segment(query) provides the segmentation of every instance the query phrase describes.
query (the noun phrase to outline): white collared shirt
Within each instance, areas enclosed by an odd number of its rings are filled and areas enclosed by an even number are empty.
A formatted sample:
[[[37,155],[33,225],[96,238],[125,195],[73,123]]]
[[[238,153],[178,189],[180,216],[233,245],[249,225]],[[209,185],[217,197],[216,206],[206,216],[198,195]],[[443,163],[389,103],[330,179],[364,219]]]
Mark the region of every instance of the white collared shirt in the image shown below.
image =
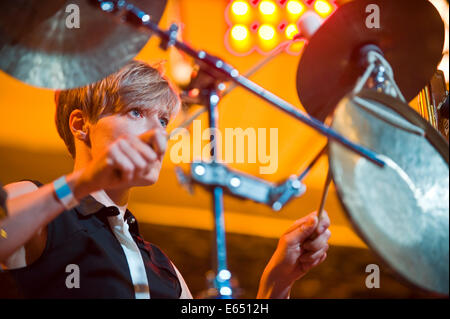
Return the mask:
[[[129,226],[127,222],[125,222],[121,214],[116,216],[108,216],[108,220],[111,228],[115,236],[120,243],[126,257],[130,272],[135,292],[136,299],[150,299],[150,294],[148,280],[142,256],[140,251],[136,243],[129,232]]]
[[[135,293],[135,299],[150,299],[150,292],[148,280],[143,259],[140,251],[129,231],[129,225],[124,219],[126,207],[118,207],[121,214],[114,216],[108,216],[108,221],[115,236],[120,243],[126,257]],[[101,191],[91,194],[96,200],[106,206],[113,206],[117,207],[114,203],[104,191]]]

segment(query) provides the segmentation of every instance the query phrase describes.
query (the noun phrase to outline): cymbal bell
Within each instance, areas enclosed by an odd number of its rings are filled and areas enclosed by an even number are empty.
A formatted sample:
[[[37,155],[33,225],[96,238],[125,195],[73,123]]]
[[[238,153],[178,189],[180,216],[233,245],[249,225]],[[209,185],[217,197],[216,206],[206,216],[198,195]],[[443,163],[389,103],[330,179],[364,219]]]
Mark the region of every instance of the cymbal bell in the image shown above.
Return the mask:
[[[324,121],[327,116],[331,114],[340,100],[352,90],[359,76],[364,72],[359,64],[358,50],[366,44],[373,44],[379,47],[387,60],[393,68],[395,80],[407,101],[411,101],[429,81],[442,57],[442,52],[444,41],[444,25],[437,10],[428,0],[358,0],[344,4],[322,25],[312,37],[303,52],[297,71],[297,92],[302,104],[308,113],[320,120]],[[368,5],[376,5],[379,9],[379,28],[369,28],[366,21],[372,11],[365,12]]]
[[[136,55],[148,41],[150,34],[141,32],[126,23],[121,23],[109,15],[97,8],[88,0],[51,0],[47,1],[33,0],[0,1],[0,69],[12,76],[24,82],[35,86],[54,89],[65,89],[83,86],[97,81],[118,70]],[[150,14],[152,20],[158,23],[165,9],[167,0],[155,0],[149,1],[135,0],[130,2],[138,6]],[[79,9],[79,28],[74,27],[72,14],[76,14],[73,4]]]

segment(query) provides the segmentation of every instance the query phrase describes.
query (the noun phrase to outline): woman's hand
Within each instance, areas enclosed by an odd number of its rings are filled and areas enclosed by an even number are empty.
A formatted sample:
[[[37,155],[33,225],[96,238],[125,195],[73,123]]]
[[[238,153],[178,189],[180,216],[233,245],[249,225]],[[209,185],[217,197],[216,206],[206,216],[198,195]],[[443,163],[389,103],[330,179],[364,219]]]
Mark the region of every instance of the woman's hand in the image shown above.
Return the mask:
[[[139,136],[125,136],[121,137],[111,144],[105,152],[97,158],[95,158],[80,172],[75,172],[74,175],[76,176],[73,187],[75,198],[80,199],[92,192],[102,189],[127,188],[134,186],[141,186],[148,185],[153,182],[149,175],[152,162],[161,161],[166,149],[167,143],[167,135],[165,131],[161,130],[151,130]]]
[[[323,262],[326,258],[329,246],[328,241],[331,233],[328,229],[330,222],[328,215],[324,211],[319,224],[315,212],[298,220],[281,236],[276,250],[265,269],[260,282],[257,298],[288,298],[292,286],[294,282],[304,276],[309,270]]]

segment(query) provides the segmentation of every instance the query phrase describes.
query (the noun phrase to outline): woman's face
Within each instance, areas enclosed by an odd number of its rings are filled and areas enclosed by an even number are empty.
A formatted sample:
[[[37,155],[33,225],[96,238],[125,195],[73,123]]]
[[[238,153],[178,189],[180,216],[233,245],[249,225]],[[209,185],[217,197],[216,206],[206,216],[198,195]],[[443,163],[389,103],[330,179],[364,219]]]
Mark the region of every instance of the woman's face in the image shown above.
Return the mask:
[[[170,117],[167,105],[156,105],[154,106],[128,106],[118,113],[102,115],[95,124],[89,124],[89,137],[91,148],[91,154],[93,159],[103,154],[114,141],[121,137],[128,135],[133,135],[137,136],[150,130],[161,130],[165,131]],[[150,185],[154,183],[158,180],[164,154],[160,154],[157,158],[151,165],[149,172],[146,179],[151,181]]]

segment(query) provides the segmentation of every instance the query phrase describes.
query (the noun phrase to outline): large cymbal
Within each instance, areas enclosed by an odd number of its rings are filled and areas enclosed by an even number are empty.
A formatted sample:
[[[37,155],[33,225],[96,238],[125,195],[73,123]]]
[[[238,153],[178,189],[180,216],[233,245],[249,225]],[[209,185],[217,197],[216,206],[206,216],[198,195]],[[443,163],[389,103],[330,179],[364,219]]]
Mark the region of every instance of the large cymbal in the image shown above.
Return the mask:
[[[24,82],[36,86],[57,89],[64,89],[82,86],[97,81],[118,70],[138,53],[149,39],[150,35],[139,31],[125,23],[121,23],[109,15],[92,5],[89,0],[15,0],[13,1],[0,1],[0,69]],[[159,22],[164,10],[167,0],[135,0],[130,2],[138,6],[150,14],[153,21]],[[72,11],[66,9],[69,4],[74,4],[79,7],[80,19],[80,28],[67,28],[66,21]]]
[[[405,98],[409,101],[415,97],[431,78],[441,59],[444,40],[444,25],[438,12],[430,2],[425,0],[356,0],[343,5],[323,24],[310,40],[304,51],[299,64],[297,75],[297,91],[302,104],[309,114],[323,121],[334,109],[341,98],[351,91],[355,84],[357,79],[363,72],[358,65],[357,50],[365,44],[371,43],[377,45],[383,52],[385,57],[391,65],[394,71],[394,77]],[[366,7],[371,4],[378,4],[380,15],[380,28],[369,29],[366,25],[366,19],[372,12],[366,13]]]
[[[423,290],[449,295],[449,144],[431,125],[406,103],[387,95],[371,90],[364,90],[355,97],[349,94],[339,102],[333,117],[332,128],[357,143],[365,146],[384,156],[388,166],[380,168],[334,142],[330,142],[329,153],[329,163],[339,198],[354,227],[370,248],[400,277],[407,282]],[[398,128],[383,121],[359,105],[361,99],[409,122],[425,131],[425,136],[420,136]]]

